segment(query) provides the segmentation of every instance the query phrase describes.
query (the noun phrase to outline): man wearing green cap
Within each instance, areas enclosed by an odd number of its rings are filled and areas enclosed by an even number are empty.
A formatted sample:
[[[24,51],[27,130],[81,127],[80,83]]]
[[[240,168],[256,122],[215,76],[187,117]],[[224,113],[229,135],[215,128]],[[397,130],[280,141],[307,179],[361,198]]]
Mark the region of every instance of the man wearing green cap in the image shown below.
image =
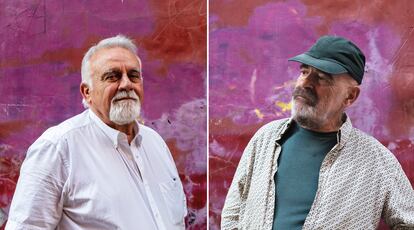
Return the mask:
[[[365,56],[355,44],[341,37],[331,36],[323,36],[306,52],[288,60],[301,63],[299,76],[292,95],[293,108],[291,118],[274,121],[262,127],[249,142],[241,158],[226,199],[222,214],[221,229],[376,229],[382,216],[390,227],[397,229],[414,229],[414,191],[408,179],[394,155],[374,138],[353,127],[350,120],[345,113],[345,109],[352,105],[358,97],[364,72]]]

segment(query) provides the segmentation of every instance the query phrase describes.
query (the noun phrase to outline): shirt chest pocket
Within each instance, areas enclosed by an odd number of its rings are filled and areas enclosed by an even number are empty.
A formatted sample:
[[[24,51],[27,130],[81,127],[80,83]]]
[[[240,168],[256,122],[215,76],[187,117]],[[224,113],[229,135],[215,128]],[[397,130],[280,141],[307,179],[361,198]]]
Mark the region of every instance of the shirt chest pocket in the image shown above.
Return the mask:
[[[168,211],[169,216],[173,224],[180,225],[184,223],[183,220],[187,213],[186,203],[186,199],[183,191],[182,186],[178,178],[174,178],[176,179],[170,181],[159,184],[160,190]]]

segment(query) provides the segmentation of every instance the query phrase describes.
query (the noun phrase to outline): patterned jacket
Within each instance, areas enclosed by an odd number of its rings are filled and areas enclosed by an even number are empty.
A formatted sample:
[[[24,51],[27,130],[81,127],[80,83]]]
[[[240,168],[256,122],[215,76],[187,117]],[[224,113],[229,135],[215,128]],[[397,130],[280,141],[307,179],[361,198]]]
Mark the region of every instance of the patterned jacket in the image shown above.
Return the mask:
[[[321,165],[317,190],[315,198],[304,224],[303,229],[376,229],[382,216],[388,225],[395,229],[414,229],[414,191],[408,179],[394,155],[374,138],[353,127],[348,117],[337,134],[338,142],[326,156]],[[277,171],[277,160],[281,151],[281,147],[277,142],[291,123],[291,119],[284,119],[271,122],[260,129],[253,137],[245,149],[238,166],[228,193],[222,213],[221,229],[238,229],[271,230],[273,224],[275,201],[275,187],[274,176]]]

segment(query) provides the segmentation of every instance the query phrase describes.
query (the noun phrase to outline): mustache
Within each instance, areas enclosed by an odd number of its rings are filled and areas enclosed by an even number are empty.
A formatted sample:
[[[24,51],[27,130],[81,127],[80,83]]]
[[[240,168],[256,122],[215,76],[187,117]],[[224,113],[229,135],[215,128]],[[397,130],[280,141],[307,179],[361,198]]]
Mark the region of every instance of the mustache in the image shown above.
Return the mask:
[[[118,100],[126,98],[131,98],[135,100],[139,100],[139,98],[137,94],[132,90],[130,91],[118,91],[116,95],[112,98],[112,102],[116,102]]]
[[[313,89],[309,88],[295,87],[293,92],[292,95],[292,96],[294,99],[298,97],[299,96],[305,98],[307,102],[310,106],[315,106],[317,103],[318,102],[318,98],[315,91]]]

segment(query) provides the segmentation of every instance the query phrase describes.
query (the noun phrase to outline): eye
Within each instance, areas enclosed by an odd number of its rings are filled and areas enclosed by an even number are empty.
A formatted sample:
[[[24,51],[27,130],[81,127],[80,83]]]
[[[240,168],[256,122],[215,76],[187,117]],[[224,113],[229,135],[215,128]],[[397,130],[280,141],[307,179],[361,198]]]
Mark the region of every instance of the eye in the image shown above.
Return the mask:
[[[318,81],[326,85],[328,85],[332,84],[332,82],[333,80],[331,75],[326,73],[318,73],[317,75]]]
[[[325,80],[329,80],[330,79],[328,75],[324,73],[318,73],[317,77],[318,75],[318,79]]]
[[[310,74],[309,73],[309,69],[303,68],[301,68],[300,72],[302,76]]]
[[[134,82],[139,82],[143,79],[142,78],[141,72],[135,70],[131,70],[133,71],[128,72],[128,76],[131,81]]]
[[[103,77],[103,80],[106,81],[110,82],[114,82],[120,79],[122,75],[121,72],[117,71],[109,71],[111,72],[106,72]]]

